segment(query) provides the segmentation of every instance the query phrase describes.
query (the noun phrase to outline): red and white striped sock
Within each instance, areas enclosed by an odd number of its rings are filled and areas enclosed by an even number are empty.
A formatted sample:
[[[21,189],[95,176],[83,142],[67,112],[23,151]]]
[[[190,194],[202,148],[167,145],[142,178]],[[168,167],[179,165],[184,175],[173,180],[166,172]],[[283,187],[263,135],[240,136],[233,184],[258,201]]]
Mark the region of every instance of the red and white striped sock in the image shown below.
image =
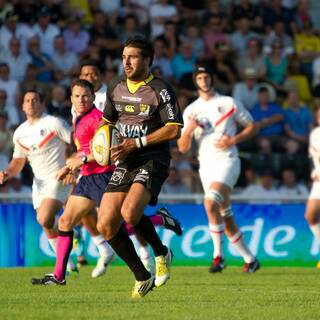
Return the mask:
[[[213,243],[214,248],[213,253],[213,258],[218,257],[223,257],[223,244],[224,228],[224,224],[219,224],[215,225],[213,224],[209,224],[210,233]]]
[[[229,240],[234,246],[238,251],[243,258],[245,262],[246,263],[250,263],[254,261],[255,259],[247,245],[245,244],[242,233],[243,232],[239,231],[237,233],[232,236],[228,238]]]

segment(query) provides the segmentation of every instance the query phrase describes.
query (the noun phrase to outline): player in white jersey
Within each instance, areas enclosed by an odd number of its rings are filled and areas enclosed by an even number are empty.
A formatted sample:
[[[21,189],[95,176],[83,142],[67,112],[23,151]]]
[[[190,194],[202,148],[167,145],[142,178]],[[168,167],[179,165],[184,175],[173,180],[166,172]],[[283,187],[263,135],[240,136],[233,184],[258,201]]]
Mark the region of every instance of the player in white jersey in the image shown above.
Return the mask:
[[[178,143],[179,150],[185,154],[191,147],[193,135],[199,146],[198,154],[200,166],[199,172],[205,195],[204,204],[208,218],[210,231],[214,246],[213,259],[209,272],[222,272],[225,267],[222,246],[224,232],[245,260],[244,272],[254,272],[260,267],[258,261],[252,254],[243,239],[241,232],[235,223],[230,201],[230,195],[240,173],[240,164],[236,144],[245,140],[254,135],[257,129],[249,112],[239,103],[229,96],[221,96],[214,92],[212,78],[209,72],[204,67],[199,67],[193,75],[194,83],[198,90],[199,97],[185,109],[183,116],[185,125]],[[243,129],[237,133],[237,124],[241,125]]]
[[[312,182],[312,186],[310,194],[307,202],[306,207],[305,217],[311,231],[316,239],[320,242],[320,223],[319,219],[320,209],[320,109],[316,109],[315,115],[317,127],[312,130],[310,134],[309,141],[309,156],[311,157],[313,164],[313,169],[311,175]],[[317,267],[320,268],[320,260],[317,265]]]
[[[55,222],[55,216],[62,207],[69,194],[71,186],[68,182],[72,182],[72,176],[69,176],[69,181],[66,180],[64,184],[58,181],[55,176],[59,169],[64,166],[66,159],[66,146],[71,142],[70,128],[66,122],[53,116],[44,113],[44,107],[39,93],[35,91],[27,91],[24,96],[22,108],[26,115],[27,120],[18,127],[14,133],[13,139],[14,143],[14,150],[13,157],[6,170],[0,172],[0,184],[15,176],[21,172],[26,162],[29,161],[34,175],[32,190],[32,195],[33,205],[37,214],[37,220],[42,227],[48,238],[51,246],[55,252],[57,237],[57,230],[54,226]]]

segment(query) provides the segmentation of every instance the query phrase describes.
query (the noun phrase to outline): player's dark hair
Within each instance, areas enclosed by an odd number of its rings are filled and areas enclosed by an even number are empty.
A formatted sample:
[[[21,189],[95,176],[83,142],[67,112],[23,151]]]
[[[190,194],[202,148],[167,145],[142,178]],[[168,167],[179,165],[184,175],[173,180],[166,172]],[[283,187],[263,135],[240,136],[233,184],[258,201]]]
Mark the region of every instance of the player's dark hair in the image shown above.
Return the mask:
[[[83,60],[82,62],[81,60],[80,69],[80,73],[82,69],[82,68],[86,66],[91,66],[97,69],[99,73],[100,71],[99,66],[97,61],[95,60]]]
[[[71,93],[72,91],[75,86],[79,86],[85,88],[89,88],[90,91],[93,96],[95,93],[94,88],[92,84],[86,80],[80,79],[74,79],[76,80],[72,81],[71,88]]]
[[[32,93],[37,94],[41,103],[44,101],[44,96],[39,91],[32,89],[28,90],[27,90],[23,93],[23,97],[28,93]]]
[[[130,37],[125,41],[124,46],[125,47],[132,47],[141,49],[141,54],[143,58],[150,58],[149,68],[152,65],[154,56],[154,50],[153,46],[150,41],[149,41],[144,37],[139,35],[135,35],[135,36]]]

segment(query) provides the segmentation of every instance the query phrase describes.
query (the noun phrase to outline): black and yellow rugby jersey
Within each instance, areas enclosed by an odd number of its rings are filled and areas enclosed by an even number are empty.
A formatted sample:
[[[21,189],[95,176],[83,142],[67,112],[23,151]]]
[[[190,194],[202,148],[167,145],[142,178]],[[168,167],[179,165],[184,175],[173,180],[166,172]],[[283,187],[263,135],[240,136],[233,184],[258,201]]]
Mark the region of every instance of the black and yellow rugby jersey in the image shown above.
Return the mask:
[[[150,75],[148,78],[138,84],[134,84],[124,76],[115,78],[108,86],[106,103],[103,116],[104,120],[111,123],[117,123],[121,133],[124,137],[131,138],[143,137],[166,125],[174,125],[183,126],[183,120],[181,112],[176,100],[175,94],[170,85],[161,79]],[[145,147],[132,152],[128,157],[134,159],[137,155],[151,159],[159,158],[164,159],[169,159],[169,142]]]

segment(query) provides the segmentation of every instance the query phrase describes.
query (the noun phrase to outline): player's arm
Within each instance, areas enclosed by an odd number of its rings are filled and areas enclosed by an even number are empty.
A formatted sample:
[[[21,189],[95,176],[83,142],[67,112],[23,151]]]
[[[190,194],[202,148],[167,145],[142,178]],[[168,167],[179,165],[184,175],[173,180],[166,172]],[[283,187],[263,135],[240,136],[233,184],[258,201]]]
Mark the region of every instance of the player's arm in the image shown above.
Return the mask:
[[[181,134],[181,124],[171,124],[163,127],[155,131],[144,137],[124,139],[120,144],[111,148],[112,159],[115,163],[115,161],[124,159],[128,154],[138,149],[146,147],[152,145],[164,143],[169,141],[178,139]]]
[[[188,121],[183,130],[181,136],[178,140],[177,142],[178,148],[181,153],[185,153],[189,151],[192,145],[192,139],[194,131],[198,125],[197,121],[194,118],[190,117],[189,117]]]
[[[6,182],[9,179],[16,176],[17,175],[21,172],[26,162],[26,158],[13,158],[10,162],[6,170],[1,170],[0,173],[0,184],[2,184]]]
[[[236,110],[235,116],[235,120],[243,129],[241,130],[234,136],[223,135],[221,139],[215,144],[216,147],[222,149],[226,149],[232,146],[240,143],[256,135],[259,131],[259,126],[253,119],[251,115],[239,101],[235,102],[234,100],[234,107]]]

